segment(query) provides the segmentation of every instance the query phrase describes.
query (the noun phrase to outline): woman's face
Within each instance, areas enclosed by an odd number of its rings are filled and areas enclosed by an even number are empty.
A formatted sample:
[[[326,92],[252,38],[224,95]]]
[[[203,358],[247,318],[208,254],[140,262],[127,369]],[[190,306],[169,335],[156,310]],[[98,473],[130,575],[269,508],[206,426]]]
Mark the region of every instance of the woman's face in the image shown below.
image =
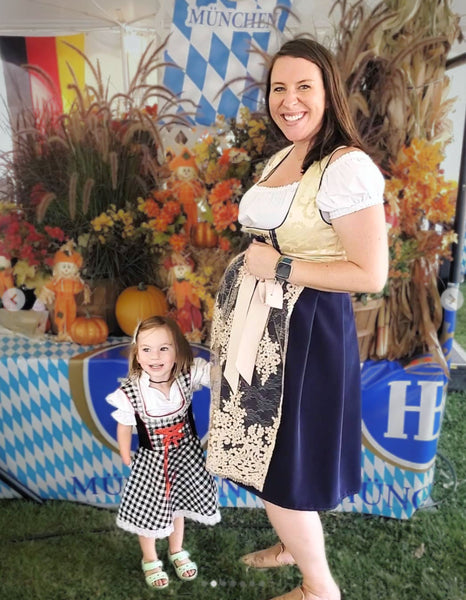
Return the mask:
[[[303,143],[310,144],[320,129],[322,125],[326,104],[326,98],[321,69],[316,65],[308,60],[289,56],[278,57],[273,66],[270,81],[269,110],[274,121],[286,138],[295,143]]]
[[[149,376],[151,380],[158,381],[166,381],[170,379],[173,367],[176,361],[176,349],[172,334],[167,327],[159,327],[148,330],[139,333],[137,340],[137,359],[141,367]]]

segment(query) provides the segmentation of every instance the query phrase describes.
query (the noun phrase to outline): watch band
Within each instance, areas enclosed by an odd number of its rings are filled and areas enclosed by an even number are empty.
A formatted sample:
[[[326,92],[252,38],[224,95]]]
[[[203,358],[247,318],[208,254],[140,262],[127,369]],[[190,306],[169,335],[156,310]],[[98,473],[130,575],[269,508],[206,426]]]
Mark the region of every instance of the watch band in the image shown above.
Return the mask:
[[[275,277],[276,279],[285,281],[288,280],[291,274],[292,268],[293,259],[289,257],[283,256],[279,258],[275,267]]]

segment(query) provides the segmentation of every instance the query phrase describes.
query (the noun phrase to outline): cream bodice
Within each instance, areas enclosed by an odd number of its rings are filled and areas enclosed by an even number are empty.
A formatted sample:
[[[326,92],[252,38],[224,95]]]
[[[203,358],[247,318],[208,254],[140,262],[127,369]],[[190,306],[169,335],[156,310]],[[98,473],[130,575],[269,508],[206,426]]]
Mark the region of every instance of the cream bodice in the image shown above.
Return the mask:
[[[333,227],[323,219],[323,213],[337,217],[383,201],[384,180],[377,168],[367,155],[358,151],[347,153],[327,167],[330,156],[325,157],[322,161],[313,163],[299,182],[281,187],[266,187],[265,180],[291,149],[286,148],[275,155],[269,162],[260,181],[248,191],[244,198],[245,206],[240,206],[240,219],[244,231],[264,238],[266,242],[271,243],[283,254],[306,260],[317,261],[330,261],[346,259],[345,251]],[[332,181],[344,177],[346,186],[341,191],[341,195],[346,194],[345,202],[346,206],[332,206],[332,202],[339,201],[339,192],[330,186],[321,207],[318,203],[317,198],[323,175],[331,172]],[[262,206],[262,216],[258,219],[252,206],[256,202]],[[351,181],[344,169],[356,174]]]

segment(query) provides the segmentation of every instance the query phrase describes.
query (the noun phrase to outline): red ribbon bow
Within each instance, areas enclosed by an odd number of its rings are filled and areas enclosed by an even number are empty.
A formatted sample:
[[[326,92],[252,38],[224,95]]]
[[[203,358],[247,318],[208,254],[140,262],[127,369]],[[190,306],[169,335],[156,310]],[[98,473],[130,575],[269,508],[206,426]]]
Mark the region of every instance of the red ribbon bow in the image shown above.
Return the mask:
[[[168,456],[170,444],[174,444],[175,448],[179,445],[179,441],[185,436],[182,430],[184,426],[184,422],[181,422],[168,427],[155,430],[155,433],[163,436],[164,454],[164,469],[166,485],[166,497],[168,498],[170,493],[171,485],[168,474]]]

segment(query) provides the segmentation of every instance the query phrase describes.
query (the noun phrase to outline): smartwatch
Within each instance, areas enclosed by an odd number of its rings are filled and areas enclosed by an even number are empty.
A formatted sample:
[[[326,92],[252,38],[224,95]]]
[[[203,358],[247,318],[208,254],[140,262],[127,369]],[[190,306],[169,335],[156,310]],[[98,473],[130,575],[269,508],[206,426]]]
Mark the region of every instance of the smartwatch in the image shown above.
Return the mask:
[[[293,258],[285,257],[281,256],[279,259],[275,267],[275,277],[276,279],[285,281],[289,278],[291,274]]]

